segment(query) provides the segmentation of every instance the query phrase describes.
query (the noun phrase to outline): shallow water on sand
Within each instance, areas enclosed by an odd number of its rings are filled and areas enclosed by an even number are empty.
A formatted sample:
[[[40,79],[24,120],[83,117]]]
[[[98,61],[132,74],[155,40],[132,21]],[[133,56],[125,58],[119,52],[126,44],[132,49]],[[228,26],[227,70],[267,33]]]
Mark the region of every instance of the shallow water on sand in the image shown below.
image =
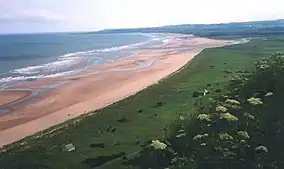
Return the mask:
[[[133,55],[136,50],[165,43],[175,35],[171,34],[146,34],[140,33],[118,34],[97,34],[75,33],[59,33],[55,34],[37,34],[15,35],[0,35],[0,89],[24,81],[28,81],[40,78],[64,76],[76,73],[77,72],[88,67],[105,63],[108,60],[115,60],[126,56]]]

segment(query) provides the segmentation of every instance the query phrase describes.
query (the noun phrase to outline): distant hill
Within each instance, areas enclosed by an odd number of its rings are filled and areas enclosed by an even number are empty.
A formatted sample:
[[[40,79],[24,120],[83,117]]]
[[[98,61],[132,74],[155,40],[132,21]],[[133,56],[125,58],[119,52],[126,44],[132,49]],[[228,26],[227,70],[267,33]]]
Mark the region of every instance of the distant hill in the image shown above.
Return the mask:
[[[212,37],[218,37],[231,35],[232,36],[255,36],[264,35],[262,36],[273,34],[280,34],[284,33],[284,20],[273,20],[269,21],[263,21],[241,22],[224,23],[218,24],[193,24],[173,25],[161,27],[138,28],[132,29],[106,29],[101,31],[95,32],[87,32],[90,33],[133,33],[137,32],[146,33],[180,33],[193,34],[201,36]]]

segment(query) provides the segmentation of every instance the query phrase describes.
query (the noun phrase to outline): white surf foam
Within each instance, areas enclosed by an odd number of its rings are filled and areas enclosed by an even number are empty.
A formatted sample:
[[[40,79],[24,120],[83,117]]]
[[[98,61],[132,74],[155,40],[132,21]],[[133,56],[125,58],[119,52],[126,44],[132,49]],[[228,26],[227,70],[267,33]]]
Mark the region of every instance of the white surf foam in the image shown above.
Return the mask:
[[[111,52],[118,51],[126,49],[131,49],[135,47],[143,45],[149,43],[149,41],[143,41],[145,42],[134,43],[136,44],[125,45],[114,47],[102,49],[95,50],[98,52],[103,52],[103,53],[107,52]]]
[[[34,74],[48,72],[55,71],[61,68],[71,66],[76,64],[77,62],[78,64],[78,58],[71,58],[73,59],[60,60],[49,63],[36,66],[32,66],[18,69],[15,69],[10,72],[15,73],[26,75],[29,75]]]
[[[84,54],[87,52],[77,52],[75,53],[68,53],[59,57],[58,58],[58,59],[52,62],[39,65],[31,66],[26,67],[12,70],[11,73],[15,73],[23,75],[29,75],[41,73],[46,73],[59,70],[65,68],[78,64],[83,58],[84,60]]]
[[[162,41],[164,44],[171,42],[170,41],[170,39],[166,39]]]
[[[44,75],[28,76],[21,76],[11,77],[13,76],[2,78],[0,79],[0,83],[6,83],[16,81],[22,81],[35,79],[46,78],[51,78],[63,76],[69,75],[74,73],[77,71],[65,71],[67,72],[63,72],[49,75]]]
[[[143,35],[151,37],[151,39],[146,41],[141,42],[127,45],[123,45],[109,48],[95,49],[96,50],[83,51],[71,53],[67,53],[63,55],[58,57],[57,60],[48,63],[37,65],[20,68],[12,70],[9,72],[17,74],[19,76],[15,76],[5,77],[0,79],[0,83],[5,83],[13,81],[23,81],[31,79],[43,78],[63,76],[76,72],[74,70],[70,71],[66,71],[68,67],[73,66],[75,66],[85,60],[87,61],[89,60],[93,60],[92,63],[97,63],[93,61],[97,60],[98,61],[102,59],[102,58],[97,56],[101,53],[103,53],[114,52],[124,50],[128,50],[135,49],[140,46],[144,45],[153,41],[159,41],[163,42],[163,38],[160,37],[156,35],[147,34],[143,34]],[[60,72],[60,70],[64,71],[65,72]]]
[[[13,76],[2,78],[0,79],[0,83],[6,83],[14,81],[22,81],[31,79],[35,79],[41,77],[43,77],[43,75],[39,76],[41,75],[37,76],[23,76],[11,77]]]

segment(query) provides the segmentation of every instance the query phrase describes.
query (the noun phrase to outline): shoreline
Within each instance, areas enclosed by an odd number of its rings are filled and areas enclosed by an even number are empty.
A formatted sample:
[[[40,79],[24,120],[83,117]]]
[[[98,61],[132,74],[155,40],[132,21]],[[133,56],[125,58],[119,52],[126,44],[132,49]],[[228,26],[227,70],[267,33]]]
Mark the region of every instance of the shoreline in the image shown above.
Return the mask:
[[[173,39],[184,39],[182,38],[190,39],[196,37],[193,35],[182,34],[172,33],[167,33],[173,36],[169,39],[167,39],[167,42],[163,42],[162,44],[155,45],[151,47],[139,49],[137,49],[133,51],[129,51],[129,55],[121,57],[121,58],[113,60],[106,60],[104,64],[97,65],[82,69],[76,70],[74,70],[74,73],[69,74],[60,76],[52,77],[36,78],[36,79],[21,81],[18,83],[8,86],[1,88],[0,89],[0,95],[2,91],[3,92],[11,91],[16,92],[28,91],[30,92],[30,96],[25,96],[29,98],[20,98],[22,99],[12,101],[6,104],[2,103],[5,102],[0,99],[0,117],[4,114],[8,113],[12,110],[6,107],[9,107],[15,104],[20,104],[24,103],[30,99],[35,99],[42,93],[48,90],[52,90],[60,86],[70,82],[83,76],[87,76],[92,75],[103,73],[108,73],[108,71],[104,72],[92,72],[86,73],[82,75],[81,73],[89,70],[93,67],[99,67],[105,64],[112,63],[119,60],[128,59],[134,57],[140,53],[142,51],[150,51],[150,52],[154,49],[164,49],[165,51],[165,47],[169,44],[170,44]],[[42,86],[40,85],[34,88],[31,88],[29,81],[42,81],[42,78],[43,79],[51,81],[58,81],[55,79],[59,79],[60,78],[59,82],[53,84],[47,85]],[[121,69],[117,70],[109,70],[112,71],[124,71]],[[150,65],[148,67],[152,65],[150,63]]]
[[[12,111],[1,116],[0,113],[0,147],[11,143],[55,125],[77,117],[92,110],[96,110],[107,106],[134,94],[158,82],[169,75],[177,71],[197,55],[205,48],[220,47],[229,43],[229,41],[213,40],[205,38],[194,37],[191,39],[181,39],[163,46],[164,49],[154,49],[149,51],[141,52],[131,57],[122,58],[118,60],[98,66],[92,67],[86,70],[71,76],[49,79],[41,79],[25,83],[18,86],[13,89],[28,87],[38,89],[43,86],[47,86],[52,82],[58,83],[66,80],[71,82],[57,86],[51,90],[40,93],[37,100],[33,100],[28,104],[11,105]],[[48,90],[48,88],[43,89]]]

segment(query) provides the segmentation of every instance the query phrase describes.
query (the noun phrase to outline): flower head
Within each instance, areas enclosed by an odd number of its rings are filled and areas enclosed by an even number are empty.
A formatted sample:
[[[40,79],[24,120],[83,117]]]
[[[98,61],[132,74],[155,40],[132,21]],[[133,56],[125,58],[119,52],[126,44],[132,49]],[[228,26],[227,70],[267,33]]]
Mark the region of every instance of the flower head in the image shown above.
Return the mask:
[[[217,106],[216,109],[217,112],[223,112],[223,113],[227,112],[228,109],[226,107],[222,106]]]
[[[197,140],[208,137],[210,135],[206,134],[201,135],[203,134],[200,134],[196,135],[193,139],[193,140]]]
[[[238,121],[238,118],[235,116],[229,113],[222,113],[219,118],[222,119],[224,119],[230,122],[234,122]]]
[[[269,93],[266,93],[265,97],[266,95],[266,97],[271,96],[274,94],[271,92],[267,92]]]
[[[250,97],[252,98],[247,99],[248,102],[253,105],[258,105],[263,104],[263,103],[260,98]]]
[[[180,138],[186,136],[186,133],[181,133],[177,135],[176,134],[176,138]]]
[[[264,146],[259,146],[255,148],[255,151],[258,152],[263,153],[261,152],[268,153],[268,149]]]
[[[239,130],[238,135],[245,139],[249,139],[250,138],[249,134],[245,131],[240,131]]]
[[[182,120],[186,119],[182,116],[179,116],[180,121],[181,120]]]
[[[232,136],[227,133],[219,133],[219,138],[222,140],[231,140],[234,138]]]
[[[240,102],[236,100],[231,99],[228,99],[224,102],[234,105],[240,105]]]
[[[197,118],[197,119],[201,121],[205,121],[210,122],[211,120],[211,116],[207,114],[199,114]]]
[[[150,147],[155,148],[153,149],[163,150],[167,148],[167,145],[165,143],[161,142],[158,140],[152,140],[152,144],[151,142]]]

